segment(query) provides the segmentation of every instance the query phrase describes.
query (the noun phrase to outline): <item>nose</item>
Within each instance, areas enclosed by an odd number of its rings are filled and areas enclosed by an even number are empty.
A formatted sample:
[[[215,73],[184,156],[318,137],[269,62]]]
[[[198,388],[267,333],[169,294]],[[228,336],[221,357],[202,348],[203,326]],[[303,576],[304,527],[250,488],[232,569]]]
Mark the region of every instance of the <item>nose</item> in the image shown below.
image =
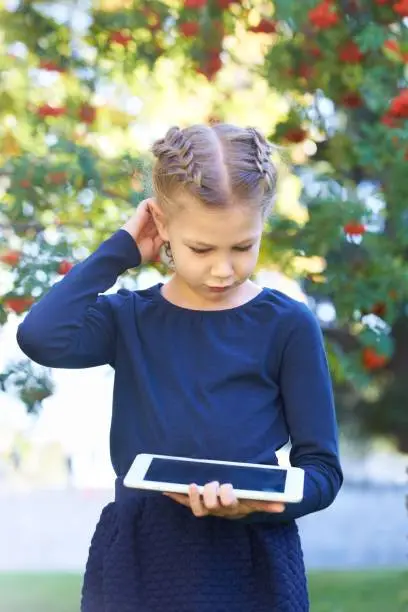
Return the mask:
[[[215,278],[222,280],[228,279],[232,277],[234,272],[232,264],[229,259],[223,259],[213,263],[211,271],[211,275]]]

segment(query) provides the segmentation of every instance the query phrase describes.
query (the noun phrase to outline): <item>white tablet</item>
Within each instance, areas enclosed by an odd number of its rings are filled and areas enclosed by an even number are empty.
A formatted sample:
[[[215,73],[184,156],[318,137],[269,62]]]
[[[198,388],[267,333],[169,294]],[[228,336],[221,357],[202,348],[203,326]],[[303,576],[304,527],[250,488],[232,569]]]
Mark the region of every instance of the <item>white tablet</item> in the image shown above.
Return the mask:
[[[215,480],[221,484],[232,483],[238,498],[266,501],[277,501],[285,503],[295,503],[301,501],[303,496],[304,476],[303,469],[292,467],[269,466],[261,464],[242,463],[197,459],[159,455],[139,454],[135,459],[129,471],[124,480],[124,485],[128,487],[167,492],[188,493],[189,484],[195,483],[201,492],[204,485]]]

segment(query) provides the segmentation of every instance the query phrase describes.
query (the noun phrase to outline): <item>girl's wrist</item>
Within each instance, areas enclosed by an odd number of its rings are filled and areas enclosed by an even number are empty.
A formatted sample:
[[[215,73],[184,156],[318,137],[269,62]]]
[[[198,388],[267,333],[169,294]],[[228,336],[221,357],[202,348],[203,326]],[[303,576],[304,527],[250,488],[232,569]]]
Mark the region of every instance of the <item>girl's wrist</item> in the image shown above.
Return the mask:
[[[127,223],[120,228],[125,231],[131,236],[137,246],[137,241],[134,235],[129,227]]]

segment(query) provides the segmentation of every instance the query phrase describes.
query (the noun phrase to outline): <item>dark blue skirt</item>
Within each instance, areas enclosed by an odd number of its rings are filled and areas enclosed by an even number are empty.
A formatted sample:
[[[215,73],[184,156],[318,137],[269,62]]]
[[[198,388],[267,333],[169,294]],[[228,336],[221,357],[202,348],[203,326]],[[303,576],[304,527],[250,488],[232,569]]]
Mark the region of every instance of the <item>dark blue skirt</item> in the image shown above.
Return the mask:
[[[214,517],[196,518],[189,509],[162,495],[127,489],[117,480],[115,502],[108,504],[103,510],[92,540],[83,583],[81,612],[309,612],[306,574],[298,531],[295,521],[275,527],[267,524],[247,524],[239,520],[231,520]]]

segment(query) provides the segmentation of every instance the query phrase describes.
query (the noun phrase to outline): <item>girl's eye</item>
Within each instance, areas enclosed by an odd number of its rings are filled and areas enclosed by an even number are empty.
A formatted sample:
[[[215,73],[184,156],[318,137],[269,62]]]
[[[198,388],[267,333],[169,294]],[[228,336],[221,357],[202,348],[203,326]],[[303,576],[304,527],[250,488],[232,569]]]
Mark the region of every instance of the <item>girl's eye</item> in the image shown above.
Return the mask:
[[[204,254],[208,253],[213,249],[200,249],[192,247],[189,248],[195,253],[198,254]],[[240,252],[244,252],[248,251],[252,249],[253,245],[247,245],[249,246],[241,247],[234,247],[234,250]]]
[[[190,248],[194,253],[201,254],[209,253],[210,249],[199,249],[191,247]]]
[[[240,252],[242,252],[249,251],[252,247],[253,245],[247,245],[249,246],[241,247],[235,247],[235,251],[236,250]]]

